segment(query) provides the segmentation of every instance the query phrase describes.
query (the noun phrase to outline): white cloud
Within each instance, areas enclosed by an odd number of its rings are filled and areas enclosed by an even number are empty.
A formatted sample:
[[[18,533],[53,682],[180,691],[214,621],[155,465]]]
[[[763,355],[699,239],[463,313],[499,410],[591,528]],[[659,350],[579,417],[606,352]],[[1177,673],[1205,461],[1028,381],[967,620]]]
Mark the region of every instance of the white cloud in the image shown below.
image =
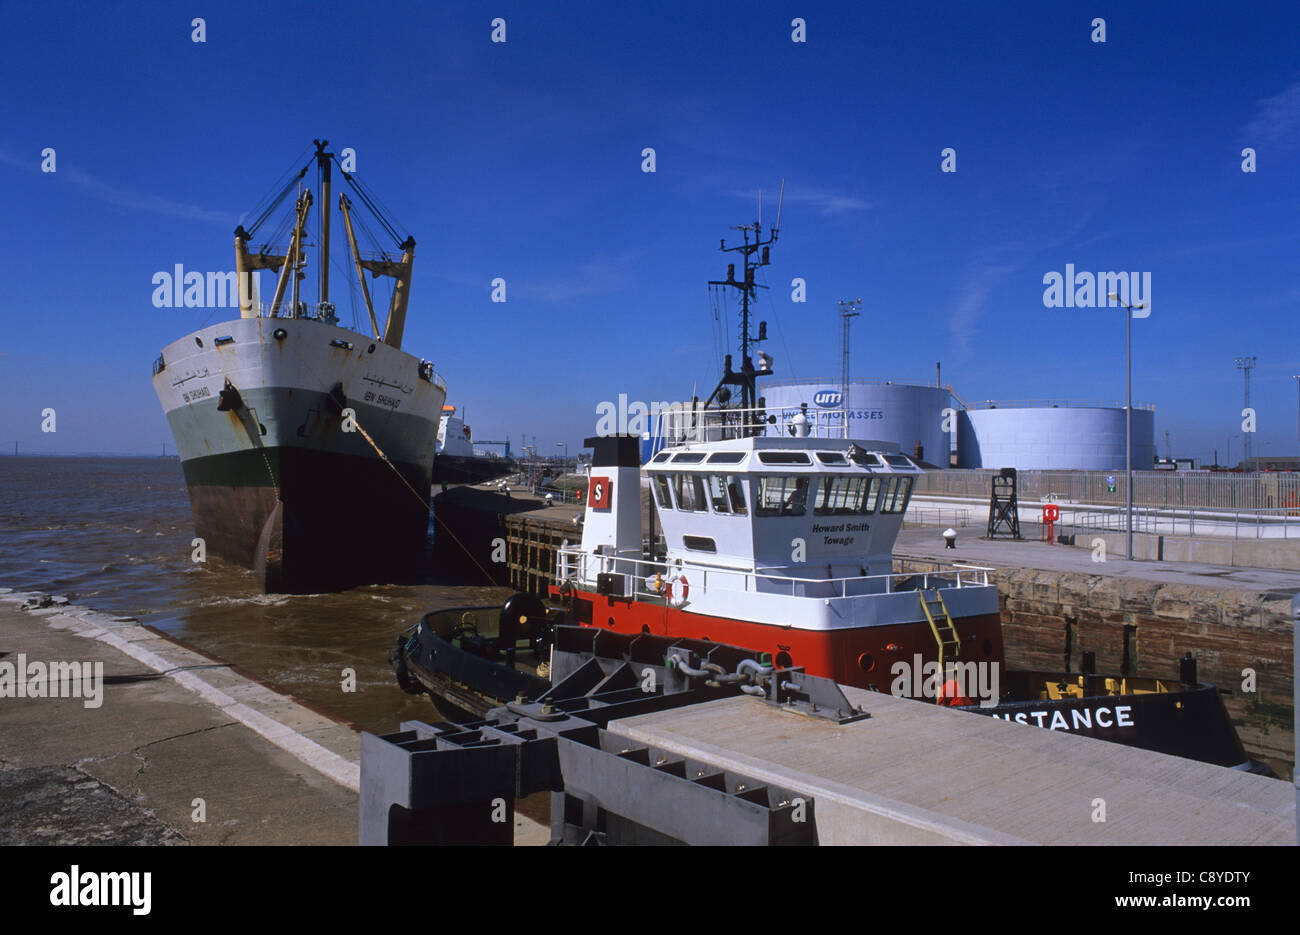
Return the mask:
[[[1296,80],[1280,93],[1257,102],[1255,115],[1244,129],[1245,143],[1250,146],[1267,145],[1279,149],[1287,149],[1300,145],[1300,80]]]
[[[81,169],[70,167],[64,163],[50,177],[55,181],[67,181],[95,199],[124,208],[175,218],[225,224],[233,226],[239,222],[239,215],[204,209],[199,207],[169,200],[156,195],[140,193],[107,184],[93,177]],[[21,159],[9,150],[0,148],[0,162],[14,168],[39,172],[40,158]]]

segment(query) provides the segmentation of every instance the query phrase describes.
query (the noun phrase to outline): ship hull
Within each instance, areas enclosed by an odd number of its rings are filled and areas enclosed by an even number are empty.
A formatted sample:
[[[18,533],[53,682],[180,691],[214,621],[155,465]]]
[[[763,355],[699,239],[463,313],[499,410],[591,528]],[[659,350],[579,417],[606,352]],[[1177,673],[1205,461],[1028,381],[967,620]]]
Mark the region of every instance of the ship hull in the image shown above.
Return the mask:
[[[255,571],[262,587],[269,592],[317,592],[363,583],[405,580],[418,573],[427,541],[428,499],[416,496],[415,491],[430,489],[428,468],[411,464],[388,465],[376,458],[291,448],[278,448],[183,461],[197,536],[204,539],[208,553]],[[268,482],[273,475],[279,485]]]
[[[514,472],[516,468],[513,462],[501,459],[484,458],[439,454],[435,460],[433,470],[433,482],[449,484],[476,484],[500,478]]]
[[[359,334],[312,319],[237,319],[197,331],[166,347],[154,383],[177,445],[190,494],[196,532],[205,553],[255,571],[260,587],[272,592],[307,592],[338,589],[360,583],[403,580],[416,573],[427,542],[431,474],[438,416],[446,391],[417,358]]]
[[[661,602],[629,601],[575,588],[568,602],[570,622],[628,634],[645,633],[729,644],[771,654],[778,665],[803,667],[809,674],[831,679],[841,684],[889,692],[897,674],[893,664],[904,661],[910,668],[919,656],[923,664],[938,660],[937,642],[929,625],[925,620],[884,623],[869,626],[810,629],[760,623],[690,612]],[[961,661],[1002,665],[1004,656],[1000,614],[993,609],[986,613],[954,617],[952,622],[962,641]],[[563,599],[558,587],[551,590],[552,597]]]

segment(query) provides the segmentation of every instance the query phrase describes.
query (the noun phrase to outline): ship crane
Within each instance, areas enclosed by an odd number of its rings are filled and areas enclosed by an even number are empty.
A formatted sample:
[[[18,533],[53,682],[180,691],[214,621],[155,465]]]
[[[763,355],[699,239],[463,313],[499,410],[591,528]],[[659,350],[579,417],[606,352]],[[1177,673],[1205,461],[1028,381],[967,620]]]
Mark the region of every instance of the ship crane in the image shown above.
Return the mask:
[[[260,313],[251,273],[261,269],[278,270],[277,288],[268,312],[270,317],[279,317],[290,276],[294,275],[293,300],[289,317],[302,313],[297,297],[299,280],[303,277],[305,233],[308,214],[312,203],[320,203],[320,264],[317,312],[327,322],[337,321],[329,296],[330,206],[333,166],[338,163],[340,173],[358,201],[370,212],[401,254],[396,258],[387,250],[378,247],[377,240],[353,210],[353,201],[341,191],[338,203],[372,332],[376,338],[395,348],[401,348],[410,294],[415,244],[414,237],[399,234],[397,225],[385,214],[374,197],[351,172],[345,170],[335,154],[328,151],[328,140],[315,140],[315,152],[302,168],[294,173],[247,228],[241,224],[235,231],[236,263],[240,298],[241,318],[258,318]],[[303,180],[314,162],[317,168],[319,197],[314,199],[311,191],[301,192],[296,200],[290,245],[282,254],[269,242],[255,253],[249,247],[264,224],[275,214],[291,191]],[[388,276],[395,280],[386,322],[381,330],[364,273],[369,270],[371,277]],[[376,248],[370,256],[361,254],[355,229],[359,226]]]

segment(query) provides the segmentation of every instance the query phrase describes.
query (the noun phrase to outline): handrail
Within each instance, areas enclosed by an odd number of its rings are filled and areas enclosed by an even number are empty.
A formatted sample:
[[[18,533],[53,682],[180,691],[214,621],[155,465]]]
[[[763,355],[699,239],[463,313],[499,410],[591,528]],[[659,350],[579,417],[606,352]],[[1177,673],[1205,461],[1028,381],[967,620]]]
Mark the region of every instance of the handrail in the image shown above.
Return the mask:
[[[679,559],[659,561],[585,552],[579,545],[557,549],[557,575],[562,581],[585,570],[588,561],[598,561],[600,573],[620,573],[643,584],[646,578],[657,574],[670,579],[676,568],[688,574],[693,570],[699,573],[700,579],[692,588],[707,589],[709,572],[721,572],[728,577],[742,577],[745,587],[737,588],[715,585],[719,591],[758,591],[757,581],[769,581],[782,587],[789,583],[791,596],[796,596],[798,585],[814,585],[821,589],[839,590],[841,597],[849,597],[849,584],[873,581],[883,581],[886,593],[894,593],[893,583],[897,579],[914,579],[920,574],[923,587],[928,587],[930,576],[945,578],[943,564],[936,561],[936,572],[901,572],[832,578],[810,578],[792,575],[763,573],[757,569],[712,565]],[[988,586],[988,573],[996,569],[986,566],[952,564],[948,567],[956,572],[955,587]],[[645,587],[633,587],[633,593],[645,596],[658,596]],[[821,600],[826,594],[806,595]],[[963,577],[966,572],[972,573],[970,578]],[[750,588],[751,578],[756,585]],[[583,575],[589,579],[595,575]]]

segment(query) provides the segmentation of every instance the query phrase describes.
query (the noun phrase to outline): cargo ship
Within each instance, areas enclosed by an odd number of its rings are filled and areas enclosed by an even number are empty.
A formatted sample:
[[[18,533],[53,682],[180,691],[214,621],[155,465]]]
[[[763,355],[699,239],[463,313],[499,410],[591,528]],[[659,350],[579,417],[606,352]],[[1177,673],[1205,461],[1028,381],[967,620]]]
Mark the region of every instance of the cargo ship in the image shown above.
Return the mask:
[[[437,455],[434,463],[433,480],[435,484],[477,484],[493,480],[515,472],[518,468],[516,462],[511,458],[509,441],[479,443],[485,445],[504,445],[504,457],[499,457],[492,453],[481,454],[476,451],[471,427],[456,412],[456,406],[444,404],[437,439]]]
[[[318,139],[310,159],[267,197],[262,212],[234,232],[240,317],[201,328],[165,346],[153,366],[153,384],[174,437],[189,492],[196,531],[207,554],[254,571],[259,587],[269,592],[313,592],[415,575],[428,540],[431,474],[446,387],[430,362],[402,350],[411,287],[415,241],[379,208],[377,198]],[[330,298],[330,240],[333,170],[337,167],[346,188],[336,199],[370,329],[344,327]],[[392,279],[391,299],[381,328],[365,274]],[[311,255],[317,264],[316,302],[308,302],[302,288]],[[259,300],[257,273],[274,271],[275,290],[269,303]],[[375,218],[383,239],[371,235],[349,193]],[[308,221],[314,206],[320,206],[317,244],[309,244]],[[302,183],[311,168],[316,168],[315,194]],[[357,229],[369,238],[365,253],[358,244]]]
[[[987,568],[955,563],[924,572],[894,572],[892,554],[916,477],[923,472],[916,462],[885,445],[847,438],[844,424],[820,423],[805,411],[766,407],[755,381],[771,373],[770,357],[751,358],[748,335],[748,302],[754,287],[752,268],[769,260],[759,228],[745,230],[743,279],[731,269],[722,284],[742,290],[741,369],[733,372],[729,356],[717,389],[702,406],[695,400],[659,431],[664,447],[641,465],[639,438],[630,434],[587,438],[592,455],[580,542],[560,548],[548,601],[519,593],[502,608],[463,608],[432,613],[400,636],[389,658],[404,691],[428,693],[446,716],[472,723],[503,703],[559,700],[578,678],[586,690],[633,681],[645,666],[666,668],[709,687],[772,697],[803,684],[806,676],[985,714],[1013,724],[1044,727],[1257,772],[1268,768],[1248,759],[1214,686],[1197,682],[1194,660],[1185,659],[1177,680],[1099,676],[1088,652],[1081,673],[1041,673],[1006,670],[997,588]],[[652,490],[651,518],[642,523],[642,477]]]

